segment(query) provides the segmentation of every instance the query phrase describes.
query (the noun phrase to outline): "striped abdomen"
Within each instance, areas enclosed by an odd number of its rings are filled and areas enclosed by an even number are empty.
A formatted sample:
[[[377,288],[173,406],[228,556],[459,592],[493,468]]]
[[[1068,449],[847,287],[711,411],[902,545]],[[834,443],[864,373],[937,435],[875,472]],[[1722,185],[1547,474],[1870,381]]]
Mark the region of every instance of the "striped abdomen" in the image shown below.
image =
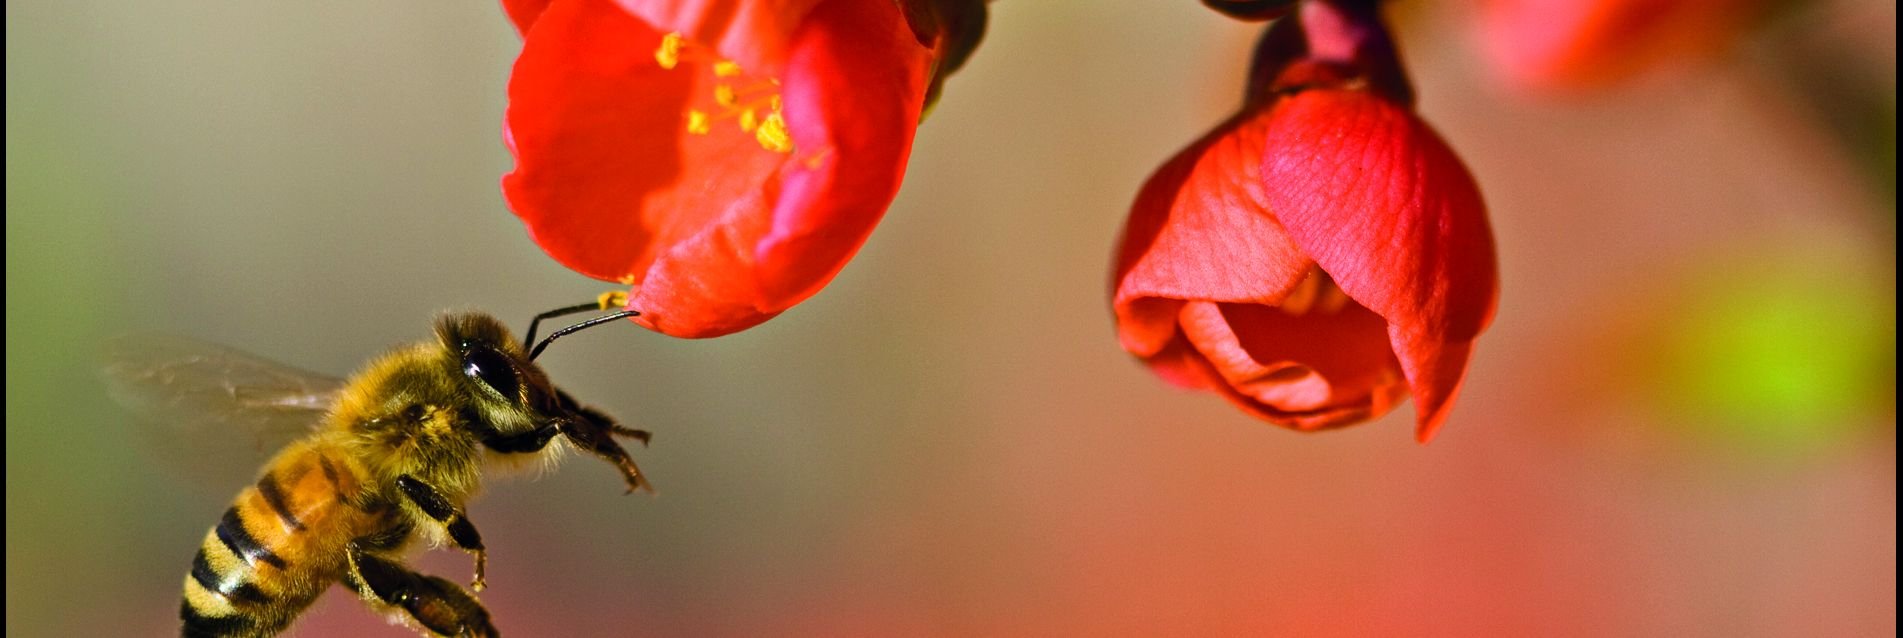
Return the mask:
[[[320,439],[296,442],[271,461],[257,483],[243,490],[202,543],[184,584],[182,635],[214,637],[270,636],[284,629],[292,619],[345,573],[345,545],[352,539],[372,532],[385,523],[388,507],[377,513],[362,504],[361,481],[335,447]]]

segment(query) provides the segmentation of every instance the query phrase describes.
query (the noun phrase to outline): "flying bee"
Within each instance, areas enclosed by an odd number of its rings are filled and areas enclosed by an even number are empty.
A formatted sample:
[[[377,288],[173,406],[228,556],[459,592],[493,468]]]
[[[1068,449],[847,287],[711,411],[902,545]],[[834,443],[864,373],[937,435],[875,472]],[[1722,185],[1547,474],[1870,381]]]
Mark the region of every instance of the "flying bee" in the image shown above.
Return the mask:
[[[265,465],[254,485],[244,488],[203,540],[184,582],[181,635],[189,637],[269,637],[282,631],[332,583],[342,582],[373,607],[431,635],[480,637],[498,635],[482,603],[456,583],[411,570],[401,559],[416,538],[448,543],[474,555],[473,590],[483,590],[486,549],[464,506],[478,488],[484,463],[545,457],[571,445],[614,464],[631,491],[652,489],[629,455],[612,437],[619,435],[647,444],[650,433],[623,426],[556,387],[533,361],[552,341],[578,330],[638,314],[625,310],[563,328],[534,345],[535,326],[546,318],[625,305],[625,294],[609,292],[594,302],[538,314],[520,345],[498,319],[482,313],[449,313],[435,321],[434,338],[398,348],[374,360],[348,380],[338,380],[273,363],[222,346],[168,337],[121,338],[110,345],[104,374],[114,398],[134,409],[170,421],[191,420],[260,431],[293,427],[304,431]]]

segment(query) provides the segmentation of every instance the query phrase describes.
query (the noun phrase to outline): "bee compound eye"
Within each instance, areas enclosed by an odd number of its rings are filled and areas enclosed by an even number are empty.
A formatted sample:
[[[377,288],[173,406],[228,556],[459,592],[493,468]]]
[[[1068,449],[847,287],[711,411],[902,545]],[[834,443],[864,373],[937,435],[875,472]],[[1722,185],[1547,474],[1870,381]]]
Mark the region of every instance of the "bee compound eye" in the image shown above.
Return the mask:
[[[506,398],[514,401],[519,395],[519,384],[514,367],[504,356],[490,348],[484,347],[477,347],[467,351],[463,356],[463,366],[465,375],[478,380]]]

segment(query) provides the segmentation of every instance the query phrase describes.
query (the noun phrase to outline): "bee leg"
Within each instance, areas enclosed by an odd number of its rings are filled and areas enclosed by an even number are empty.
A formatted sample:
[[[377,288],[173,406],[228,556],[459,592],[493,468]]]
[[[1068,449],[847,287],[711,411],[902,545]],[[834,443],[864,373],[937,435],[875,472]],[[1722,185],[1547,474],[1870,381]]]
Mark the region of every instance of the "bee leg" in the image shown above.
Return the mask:
[[[639,440],[645,448],[651,438],[650,432],[620,425],[611,417],[595,409],[582,405],[566,392],[556,388],[556,398],[560,406],[575,417],[559,422],[560,431],[579,447],[615,465],[622,473],[629,486],[629,492],[642,491],[653,492],[652,487],[629,455],[612,437],[617,434]]]
[[[573,419],[562,422],[562,431],[576,446],[615,465],[622,474],[629,487],[627,492],[644,491],[653,492],[652,487],[628,453],[612,437],[612,425],[590,420]]]
[[[610,424],[611,430],[616,434],[633,438],[639,441],[643,447],[647,447],[652,437],[651,433],[645,430],[630,428],[616,424]]]
[[[444,579],[415,572],[396,561],[371,552],[368,547],[374,543],[367,537],[348,543],[346,551],[351,571],[351,588],[372,601],[401,608],[425,629],[439,636],[490,638],[499,636],[485,608],[471,595],[455,584]]]
[[[596,427],[608,430],[615,434],[629,437],[638,440],[645,448],[649,443],[653,435],[648,431],[624,426],[620,424],[613,418],[602,412],[591,407],[581,405],[565,392],[557,389],[557,395],[561,405]]]
[[[600,424],[614,434],[628,437],[639,441],[643,447],[647,447],[652,437],[651,433],[645,430],[627,427],[615,422],[612,418],[594,409],[584,407],[576,411],[585,418]]]
[[[536,429],[511,435],[494,435],[483,439],[483,443],[492,450],[503,453],[532,453],[544,449],[553,437],[561,432],[555,425],[546,425]]]
[[[434,488],[408,475],[403,475],[395,481],[405,496],[429,517],[445,524],[450,538],[454,545],[473,554],[475,562],[475,576],[471,586],[477,592],[485,588],[486,549],[477,530],[462,511]]]

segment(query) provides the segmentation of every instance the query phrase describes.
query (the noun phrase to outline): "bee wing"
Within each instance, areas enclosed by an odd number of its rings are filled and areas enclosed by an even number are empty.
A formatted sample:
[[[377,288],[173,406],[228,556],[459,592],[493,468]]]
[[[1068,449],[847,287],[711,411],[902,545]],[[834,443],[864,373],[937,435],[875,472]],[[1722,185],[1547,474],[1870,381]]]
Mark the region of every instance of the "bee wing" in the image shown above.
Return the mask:
[[[295,438],[310,432],[320,420],[343,385],[341,379],[284,365],[229,347],[173,335],[127,335],[107,341],[101,373],[110,398],[155,427],[143,428],[154,447],[185,462],[188,473],[215,480],[254,472],[265,457]],[[237,467],[233,472],[207,471],[210,467]]]

